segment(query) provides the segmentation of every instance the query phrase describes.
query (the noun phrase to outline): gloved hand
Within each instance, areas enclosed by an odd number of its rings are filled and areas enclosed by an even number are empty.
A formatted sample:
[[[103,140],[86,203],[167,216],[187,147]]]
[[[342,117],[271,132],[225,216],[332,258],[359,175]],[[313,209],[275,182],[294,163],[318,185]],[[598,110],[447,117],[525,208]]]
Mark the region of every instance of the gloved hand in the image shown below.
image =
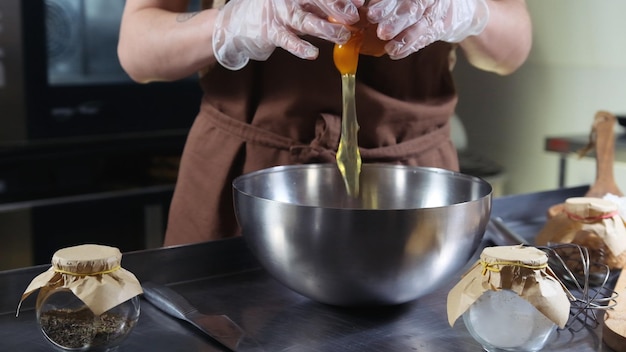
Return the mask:
[[[377,34],[380,39],[389,41],[385,46],[386,51],[392,59],[401,59],[436,41],[458,42],[471,35],[480,34],[486,26],[489,16],[489,12],[486,0],[370,0],[368,7],[367,17],[370,22],[378,24]]]
[[[230,0],[218,13],[213,35],[213,47],[216,59],[223,66],[232,70],[242,69],[250,59],[263,61],[267,59],[276,47],[280,47],[303,59],[313,59],[317,57],[319,49],[298,36],[303,35],[310,35],[342,44],[350,38],[350,29],[339,23],[352,24],[359,20],[358,7],[362,6],[364,0]],[[328,17],[333,18],[337,23],[329,22]]]

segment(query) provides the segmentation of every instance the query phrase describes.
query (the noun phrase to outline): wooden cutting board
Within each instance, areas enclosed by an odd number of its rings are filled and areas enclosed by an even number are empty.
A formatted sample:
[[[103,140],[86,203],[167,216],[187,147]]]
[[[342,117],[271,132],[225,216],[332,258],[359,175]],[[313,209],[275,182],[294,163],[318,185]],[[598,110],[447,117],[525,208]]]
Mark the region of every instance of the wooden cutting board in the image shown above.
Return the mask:
[[[608,310],[605,314],[605,318],[603,330],[603,341],[612,349],[617,352],[626,352],[626,273],[623,269],[619,277],[614,290],[620,295],[616,299],[617,303],[613,310]]]

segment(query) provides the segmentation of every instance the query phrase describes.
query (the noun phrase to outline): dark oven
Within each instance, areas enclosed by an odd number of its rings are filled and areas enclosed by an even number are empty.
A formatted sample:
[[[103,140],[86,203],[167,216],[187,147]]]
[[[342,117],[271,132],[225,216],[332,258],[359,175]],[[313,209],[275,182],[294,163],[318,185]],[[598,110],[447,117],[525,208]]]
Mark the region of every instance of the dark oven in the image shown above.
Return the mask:
[[[125,0],[0,0],[0,143],[4,144],[19,141],[39,140],[96,135],[129,134],[168,130],[186,129],[190,126],[199,106],[200,90],[194,77],[178,82],[143,85],[132,82],[119,65],[116,50],[120,21]]]
[[[124,0],[0,0],[0,233],[6,234],[12,244],[0,252],[0,270],[14,266],[40,264],[48,261],[55,249],[72,244],[94,242],[117,246],[125,252],[161,244],[169,202],[176,178],[179,157],[187,134],[199,107],[201,93],[196,76],[176,82],[141,84],[133,82],[122,69],[117,58],[117,44]]]

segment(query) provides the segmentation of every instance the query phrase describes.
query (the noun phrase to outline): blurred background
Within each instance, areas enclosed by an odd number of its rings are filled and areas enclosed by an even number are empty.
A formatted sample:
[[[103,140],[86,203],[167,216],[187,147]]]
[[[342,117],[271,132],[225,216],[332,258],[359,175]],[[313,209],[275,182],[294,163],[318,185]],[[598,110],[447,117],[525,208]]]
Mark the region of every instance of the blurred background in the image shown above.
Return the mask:
[[[176,83],[139,85],[130,81],[119,66],[116,54],[117,34],[124,0],[0,0],[0,241],[0,270],[47,263],[55,249],[79,243],[95,242],[118,246],[124,252],[160,246],[166,224],[168,207],[175,182],[179,158],[187,132],[197,111],[200,93],[195,76]],[[626,3],[619,0],[571,3],[567,0],[528,0],[534,27],[534,45],[529,61],[511,76],[501,77],[471,68],[460,54],[455,71],[460,97],[452,135],[459,149],[463,172],[482,177],[493,183],[496,196],[533,192],[592,183],[595,177],[595,158],[579,159],[569,151],[555,152],[546,147],[547,138],[557,137],[565,143],[587,139],[596,110],[607,110],[618,115],[626,113],[626,43],[621,34],[626,28],[620,14],[626,11]],[[626,154],[622,127],[616,125],[617,145],[615,173],[621,188],[626,190]],[[199,7],[194,1],[190,9]]]
[[[502,77],[486,74],[469,67],[461,56],[455,72],[460,93],[460,100],[457,112],[468,135],[468,148],[499,163],[506,174],[504,193],[514,194],[553,189],[559,186],[560,153],[546,151],[546,137],[572,137],[588,138],[595,113],[599,110],[606,110],[618,115],[626,114],[626,41],[620,33],[624,33],[626,26],[620,15],[626,8],[626,3],[618,0],[572,3],[566,0],[527,0],[533,23],[533,48],[529,59],[521,69],[510,76]],[[595,161],[594,157],[581,159],[568,153],[564,173],[564,185],[576,185],[593,183],[595,176]],[[623,126],[616,125],[616,152],[615,175],[620,189],[626,189],[626,167],[623,150],[626,146]]]

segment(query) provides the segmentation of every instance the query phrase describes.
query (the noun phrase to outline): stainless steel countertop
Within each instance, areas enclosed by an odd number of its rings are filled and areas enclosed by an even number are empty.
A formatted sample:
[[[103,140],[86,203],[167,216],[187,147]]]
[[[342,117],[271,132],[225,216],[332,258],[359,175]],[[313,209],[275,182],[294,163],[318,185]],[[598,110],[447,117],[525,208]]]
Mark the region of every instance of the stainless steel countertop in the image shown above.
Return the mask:
[[[134,252],[124,254],[122,265],[133,273],[142,281],[153,281],[167,284],[180,293],[206,313],[227,314],[263,345],[267,352],[325,352],[456,351],[483,351],[470,336],[460,320],[452,327],[447,324],[446,307],[446,294],[460,277],[453,277],[434,293],[410,303],[397,306],[348,308],[334,307],[314,302],[286,288],[269,276],[252,257],[242,237],[206,243]],[[35,321],[34,297],[28,299],[19,317],[15,318],[15,309],[21,293],[34,276],[47,269],[46,265],[0,272],[0,351],[50,351],[51,347],[40,333]],[[224,351],[221,347],[184,323],[169,317],[142,299],[140,319],[136,328],[120,347],[118,351]],[[494,199],[493,216],[502,217],[510,228],[524,237],[531,238],[545,221],[545,209],[570,197],[584,194],[586,187],[575,188],[518,196],[510,196]],[[600,328],[584,330],[575,334],[565,331],[556,335],[545,349],[552,351],[611,351],[601,343]]]

